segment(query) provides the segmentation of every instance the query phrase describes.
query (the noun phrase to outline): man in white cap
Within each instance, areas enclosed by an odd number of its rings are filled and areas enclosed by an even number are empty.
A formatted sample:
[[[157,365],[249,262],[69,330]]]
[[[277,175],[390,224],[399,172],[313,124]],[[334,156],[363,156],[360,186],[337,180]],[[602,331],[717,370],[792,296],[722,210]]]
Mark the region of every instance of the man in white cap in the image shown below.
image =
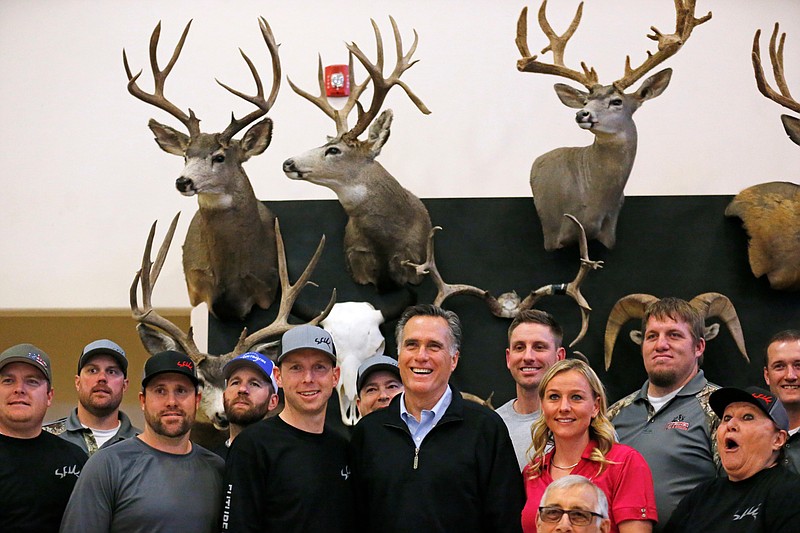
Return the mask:
[[[127,376],[128,362],[123,349],[111,340],[99,339],[85,346],[79,358],[75,383],[78,396],[78,405],[69,416],[45,425],[43,429],[79,446],[90,456],[99,449],[139,434],[141,430],[133,426],[127,415],[119,409],[124,394],[128,388],[129,382]]]
[[[353,530],[351,485],[346,439],[324,425],[328,402],[339,380],[334,344],[329,333],[316,326],[300,325],[283,334],[281,350],[274,373],[278,384],[284,391],[285,407],[279,415],[253,424],[238,435],[230,450],[226,464],[225,493],[221,526],[222,531],[249,532],[273,531],[290,532],[324,531],[328,533],[348,532]]]
[[[229,448],[237,436],[247,427],[265,418],[269,412],[276,408],[279,401],[277,383],[273,374],[274,363],[262,354],[255,352],[248,352],[231,359],[223,368],[223,375],[225,379],[225,388],[223,392],[223,403],[226,416],[229,423],[229,438],[219,446],[212,450],[223,458],[227,458]]]
[[[394,396],[402,392],[404,388],[401,379],[397,360],[385,355],[375,355],[362,362],[357,371],[357,395],[356,402],[358,410],[362,417],[378,409],[387,407]]]
[[[61,533],[108,532],[115,531],[138,532],[178,532],[215,533],[220,514],[224,462],[219,456],[191,442],[190,432],[201,397],[200,385],[194,361],[185,354],[174,351],[163,351],[146,360],[139,398],[146,425],[142,434],[99,451],[90,457],[67,505],[60,529]]]
[[[68,499],[88,457],[77,446],[43,431],[41,425],[53,397],[51,365],[49,357],[44,351],[30,344],[19,344],[4,351],[0,356],[0,527],[4,532],[57,532]]]

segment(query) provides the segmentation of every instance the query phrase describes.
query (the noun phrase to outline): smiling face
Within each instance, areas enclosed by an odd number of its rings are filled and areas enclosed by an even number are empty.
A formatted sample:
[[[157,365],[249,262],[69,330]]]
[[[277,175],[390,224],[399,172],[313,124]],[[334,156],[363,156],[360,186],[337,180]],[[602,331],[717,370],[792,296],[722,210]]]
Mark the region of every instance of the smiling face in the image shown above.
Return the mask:
[[[545,372],[549,367],[565,357],[565,350],[556,339],[550,327],[537,323],[521,323],[511,332],[509,346],[506,350],[506,365],[518,387],[526,390],[535,391],[538,387]]]
[[[789,340],[785,341],[774,342],[767,347],[767,365],[764,370],[764,377],[772,393],[778,397],[788,411],[800,409],[800,340]]]
[[[223,394],[223,401],[225,413],[230,423],[242,426],[247,426],[264,418],[268,412],[276,407],[279,400],[278,396],[272,389],[272,385],[264,373],[251,367],[243,366],[234,371],[228,379]]]
[[[146,428],[145,433],[169,439],[182,439],[187,436],[195,419],[196,411],[200,401],[200,394],[187,376],[171,372],[166,372],[152,377],[144,390],[139,394],[140,404],[144,414]]]
[[[98,355],[93,357],[81,368],[80,372],[75,378],[75,384],[81,409],[84,409],[96,417],[105,417],[115,412],[119,407],[124,393],[128,387],[128,381],[118,363],[113,357],[106,355]]]
[[[662,395],[673,391],[683,386],[698,373],[698,360],[702,356],[705,346],[705,339],[694,339],[691,327],[687,322],[675,320],[667,316],[663,317],[650,316],[647,322],[642,343],[642,350],[645,367],[652,387]]]
[[[307,348],[294,351],[285,356],[275,370],[275,376],[279,386],[284,390],[285,406],[281,416],[284,420],[298,418],[324,416],[328,401],[339,380],[340,369],[334,366],[331,358],[328,354],[312,348]]]
[[[732,481],[739,481],[749,478],[765,468],[772,466],[776,461],[781,447],[785,444],[787,435],[785,431],[779,430],[772,421],[761,409],[747,402],[733,402],[725,408],[716,437],[722,465]]]
[[[360,415],[364,416],[376,410],[388,406],[394,396],[403,391],[403,385],[394,373],[386,370],[378,370],[369,374],[356,400]]]
[[[600,398],[595,396],[588,381],[584,375],[576,370],[566,370],[557,374],[544,385],[543,397],[541,401],[542,413],[546,424],[553,434],[558,447],[558,440],[589,440],[589,427],[593,418],[598,415],[600,408]]]
[[[458,351],[453,349],[451,336],[446,319],[436,316],[417,315],[410,318],[403,328],[399,350],[398,361],[401,379],[405,387],[406,395],[412,397],[427,409],[432,408],[445,392],[450,378],[458,363]]]
[[[31,438],[37,436],[41,430],[41,425],[47,410],[52,401],[53,393],[45,376],[42,372],[31,364],[20,362],[13,362],[5,365],[0,371],[0,432],[6,435],[21,438]]]

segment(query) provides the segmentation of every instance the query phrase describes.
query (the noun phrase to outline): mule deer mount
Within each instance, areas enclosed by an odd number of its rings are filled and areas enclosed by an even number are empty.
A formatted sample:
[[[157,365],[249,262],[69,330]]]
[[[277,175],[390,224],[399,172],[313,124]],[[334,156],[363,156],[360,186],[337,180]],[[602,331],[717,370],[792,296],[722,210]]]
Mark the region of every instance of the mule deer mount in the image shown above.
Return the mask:
[[[771,287],[777,290],[800,290],[800,185],[788,182],[768,182],[752,186],[740,192],[726,208],[724,215],[741,219],[749,237],[748,254],[751,269],[755,277],[767,276]],[[757,87],[764,96],[790,110],[800,113],[800,103],[792,97],[786,81],[784,70],[784,48],[786,33],[781,34],[778,44],[779,24],[776,22],[770,39],[769,52],[774,76],[779,92],[774,90],[766,79],[762,65],[760,49],[760,29],[755,32],[751,54]],[[784,114],[781,118],[786,132],[792,141],[800,145],[800,119]]]
[[[631,66],[630,55],[626,60],[623,77],[608,85],[600,85],[597,72],[582,62],[580,71],[567,67],[564,62],[565,46],[580,24],[583,8],[582,2],[565,34],[557,35],[546,19],[547,0],[543,0],[538,13],[538,23],[550,42],[540,53],[553,52],[553,63],[545,63],[530,53],[527,42],[527,7],[523,8],[518,20],[516,42],[522,57],[517,63],[518,71],[555,75],[580,83],[589,91],[582,91],[565,84],[555,84],[555,90],[563,105],[577,109],[576,121],[581,128],[590,131],[595,137],[593,145],[582,147],[562,147],[539,156],[532,165],[530,179],[535,206],[542,225],[545,249],[549,251],[573,244],[579,239],[576,227],[561,215],[571,212],[582,223],[589,239],[596,239],[609,249],[615,245],[617,220],[624,200],[623,192],[634,162],[637,148],[637,131],[632,115],[644,102],[660,95],[669,84],[672,69],[665,69],[647,78],[635,92],[625,94],[626,89],[655,67],[678,52],[691,35],[693,29],[711,18],[711,12],[699,19],[694,16],[696,0],[675,0],[676,28],[673,34],[663,34],[653,26],[648,37],[658,43],[657,51],[650,54],[636,69]]]
[[[130,303],[133,318],[139,322],[137,329],[145,349],[151,354],[170,349],[186,353],[195,363],[198,375],[204,386],[200,410],[219,431],[227,428],[228,422],[223,409],[222,395],[224,387],[223,366],[231,359],[283,334],[295,325],[288,322],[290,311],[303,288],[310,283],[310,277],[318,262],[325,244],[324,234],[317,248],[305,269],[294,284],[289,283],[285,249],[277,218],[274,226],[281,293],[278,313],[273,322],[250,334],[245,327],[232,351],[222,355],[213,355],[200,352],[194,340],[191,328],[187,334],[169,320],[159,315],[152,305],[153,291],[167,255],[179,217],[179,213],[173,219],[156,257],[155,262],[151,261],[151,252],[157,223],[152,224],[143,255],[141,267],[136,274],[130,289]],[[326,317],[335,303],[336,293],[334,288],[327,308],[307,323],[316,325]],[[143,300],[140,306],[138,297],[140,286]]]
[[[183,247],[183,267],[190,300],[193,306],[205,302],[212,314],[223,320],[242,320],[255,304],[267,310],[274,300],[278,282],[273,214],[257,198],[241,165],[251,157],[263,153],[270,144],[273,126],[271,119],[265,118],[251,127],[239,141],[232,137],[250,124],[265,116],[274,103],[280,86],[281,70],[277,44],[266,20],[262,17],[259,22],[262,35],[271,56],[273,75],[272,91],[266,99],[261,79],[253,63],[244,52],[240,51],[254,79],[257,91],[255,95],[247,95],[216,80],[220,85],[233,94],[256,106],[255,110],[238,120],[232,114],[230,123],[223,132],[209,134],[200,132],[199,120],[191,109],[186,113],[164,97],[164,85],[181,52],[192,22],[187,24],[170,60],[163,70],[158,67],[157,49],[161,28],[159,21],[150,38],[149,55],[155,86],[153,94],[144,92],[137,83],[142,71],[133,75],[123,49],[123,61],[128,79],[128,90],[133,96],[170,114],[186,127],[189,136],[151,119],[148,124],[159,146],[166,152],[184,158],[185,168],[174,184],[179,192],[187,197],[197,195],[199,208],[190,224]]]
[[[500,318],[515,318],[520,311],[533,308],[542,297],[554,295],[567,295],[575,301],[581,312],[581,329],[577,336],[569,345],[570,348],[582,340],[588,330],[591,308],[579,289],[590,271],[602,268],[604,262],[590,260],[586,235],[579,221],[574,216],[567,214],[565,216],[576,225],[579,237],[579,247],[581,256],[579,270],[575,278],[570,283],[548,284],[532,291],[522,300],[516,292],[504,293],[496,298],[487,291],[471,285],[445,283],[435,263],[434,240],[435,232],[442,229],[439,225],[431,229],[425,263],[421,264],[411,264],[419,275],[429,274],[438,290],[433,304],[440,307],[448,297],[460,294],[467,294],[483,299],[492,314]]]
[[[616,302],[609,315],[605,335],[605,369],[608,370],[611,364],[615,342],[622,325],[632,319],[642,319],[646,309],[649,304],[660,299],[648,294],[630,294],[621,298]],[[696,309],[708,320],[714,317],[719,317],[729,330],[743,358],[749,363],[749,358],[747,354],[741,324],[735,309],[729,298],[722,294],[713,292],[699,294],[690,300],[689,304]],[[704,339],[708,341],[713,339],[719,334],[720,324],[712,324],[704,329]],[[637,344],[641,344],[643,331],[635,330],[630,333],[632,340]]]
[[[401,87],[419,110],[426,114],[431,112],[399,77],[417,61],[410,61],[417,47],[418,37],[415,30],[413,44],[407,53],[403,53],[401,36],[395,20],[390,17],[395,40],[397,63],[388,78],[383,76],[384,58],[382,37],[376,22],[371,20],[377,44],[377,59],[373,64],[355,43],[348,43],[350,71],[352,77],[354,55],[367,71],[368,76],[362,83],[352,83],[350,95],[341,109],[335,109],[326,97],[321,57],[318,69],[320,96],[313,96],[288,80],[295,92],[315,105],[335,122],[337,135],[321,146],[286,160],[282,168],[290,179],[303,180],[330,188],[335,192],[348,217],[344,238],[345,266],[355,282],[362,285],[374,284],[380,292],[390,291],[407,283],[419,284],[423,277],[405,265],[404,261],[421,262],[424,258],[431,222],[427,209],[417,197],[407,190],[375,160],[389,136],[393,113],[388,109],[377,115],[389,91],[394,86]],[[359,99],[372,81],[372,97],[366,112]],[[356,124],[348,130],[348,116],[355,106],[358,110]],[[357,139],[369,126],[369,133],[366,140]]]

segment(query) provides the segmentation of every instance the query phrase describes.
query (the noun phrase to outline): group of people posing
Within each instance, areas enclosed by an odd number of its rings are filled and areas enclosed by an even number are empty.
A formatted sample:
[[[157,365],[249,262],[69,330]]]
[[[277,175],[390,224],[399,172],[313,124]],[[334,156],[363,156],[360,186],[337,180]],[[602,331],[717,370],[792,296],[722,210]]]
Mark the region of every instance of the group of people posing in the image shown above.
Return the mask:
[[[518,395],[495,411],[465,398],[449,381],[459,362],[461,326],[455,313],[428,304],[407,308],[396,326],[397,359],[380,354],[362,363],[357,375],[358,407],[363,417],[347,438],[326,424],[326,408],[340,377],[333,338],[323,329],[306,324],[285,332],[276,361],[251,351],[224,365],[224,404],[231,435],[218,449],[206,450],[189,439],[203,391],[192,359],[177,351],[160,352],[146,361],[139,397],[145,424],[140,432],[118,408],[128,383],[126,353],[109,339],[89,343],[80,355],[75,380],[79,402],[69,417],[41,426],[53,396],[51,363],[46,353],[26,343],[0,353],[0,522],[3,530],[25,532],[210,532],[214,531],[435,532],[788,532],[800,531],[800,508],[792,502],[800,487],[800,331],[785,331],[772,338],[765,353],[764,375],[768,388],[721,388],[705,380],[702,369],[704,317],[682,299],[664,298],[647,307],[642,324],[642,355],[648,378],[642,388],[608,407],[602,382],[586,362],[565,358],[561,328],[550,314],[536,310],[521,312],[509,328],[506,361]],[[277,411],[281,388],[284,408]]]

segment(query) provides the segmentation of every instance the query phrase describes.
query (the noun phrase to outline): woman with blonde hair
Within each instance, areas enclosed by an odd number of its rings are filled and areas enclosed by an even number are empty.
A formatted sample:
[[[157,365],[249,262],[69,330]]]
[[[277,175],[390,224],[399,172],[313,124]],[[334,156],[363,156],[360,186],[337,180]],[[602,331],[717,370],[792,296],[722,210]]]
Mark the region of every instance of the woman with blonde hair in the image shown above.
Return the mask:
[[[612,532],[627,533],[650,533],[657,516],[652,475],[644,458],[633,448],[615,442],[614,427],[606,416],[607,401],[602,383],[588,364],[576,359],[558,361],[544,375],[538,390],[543,414],[531,425],[532,443],[528,451],[529,462],[523,470],[526,487],[527,501],[522,513],[522,524],[524,533],[535,533],[538,508],[545,489],[553,481],[571,474],[584,476],[600,487],[608,498]]]

